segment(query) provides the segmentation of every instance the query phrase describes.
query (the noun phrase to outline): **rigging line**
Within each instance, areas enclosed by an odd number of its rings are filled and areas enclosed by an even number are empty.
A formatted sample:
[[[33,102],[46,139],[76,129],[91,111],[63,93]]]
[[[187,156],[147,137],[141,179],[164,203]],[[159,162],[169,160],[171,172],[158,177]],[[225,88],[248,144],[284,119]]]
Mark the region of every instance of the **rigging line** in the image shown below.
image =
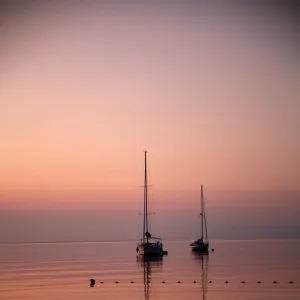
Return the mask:
[[[154,200],[153,193],[153,187],[151,187],[149,195],[149,208],[150,206],[149,215],[149,229],[151,233],[152,230],[152,218],[155,214],[154,210],[153,209]]]
[[[152,218],[153,212],[152,214],[153,208],[153,186],[150,184],[152,179],[151,169],[147,163],[147,175],[148,193],[148,220],[149,226],[148,230],[151,234],[152,228]]]
[[[152,195],[153,201],[152,199],[153,205],[152,204],[153,207],[153,215],[155,215],[156,211],[156,207],[155,194],[155,190],[153,185],[152,192],[153,192]]]
[[[152,217],[154,217],[156,213],[156,209],[155,192],[155,188],[153,184],[151,184],[150,195],[151,196],[150,201],[151,216],[150,220],[151,220],[150,226],[152,226],[153,221]],[[152,175],[151,168],[148,168],[149,172],[148,171],[149,177],[148,175],[149,181],[150,182],[152,182]],[[152,227],[149,228],[152,230]]]
[[[148,211],[149,217],[149,230],[150,234],[152,230],[151,227],[151,203],[150,199],[151,201],[150,197],[151,199],[150,194],[149,192],[149,201],[148,199],[149,205],[149,213]]]
[[[203,200],[203,205],[204,217],[205,231],[206,236],[206,240],[208,240],[208,235],[207,226],[206,211],[204,197]]]
[[[201,185],[201,189],[200,204],[200,210],[201,222],[200,220],[201,228],[201,237],[203,240],[204,236],[204,218],[203,213],[204,215],[203,206],[203,185]]]
[[[137,226],[138,224],[137,229],[137,240],[141,239],[140,238],[140,233],[141,221],[140,216],[141,214],[140,207],[138,212],[139,212],[137,219],[137,224],[138,222]]]

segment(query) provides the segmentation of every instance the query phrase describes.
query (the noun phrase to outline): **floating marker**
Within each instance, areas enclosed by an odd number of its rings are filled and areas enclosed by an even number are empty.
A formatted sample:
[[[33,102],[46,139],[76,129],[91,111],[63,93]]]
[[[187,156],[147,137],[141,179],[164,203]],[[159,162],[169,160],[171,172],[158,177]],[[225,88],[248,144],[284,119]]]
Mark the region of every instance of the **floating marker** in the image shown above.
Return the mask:
[[[95,284],[95,280],[94,279],[90,279],[90,285],[92,288]]]
[[[96,283],[96,280],[92,278],[90,278],[90,287],[94,287]],[[173,284],[178,283],[176,284],[185,283],[189,283],[179,280],[175,281],[173,281],[169,282],[169,284]],[[293,284],[296,283],[292,280],[284,282],[287,284]],[[153,283],[153,281],[149,280],[144,282],[148,284],[155,284],[155,282]],[[246,284],[247,282],[246,280],[242,280],[241,282],[240,280],[240,284]],[[275,280],[274,281],[270,281],[270,283],[277,284],[279,284],[279,282]],[[258,284],[262,284],[262,281],[259,280],[255,282]],[[122,284],[118,281],[113,281],[113,283],[118,284]],[[136,282],[132,280],[133,281],[128,281],[128,283],[133,284]],[[227,284],[231,283],[227,280],[223,282],[226,284]],[[198,281],[195,280],[190,282],[196,284]],[[164,280],[160,283],[164,284],[168,283]],[[212,284],[212,280],[209,280],[208,283],[211,284]],[[99,281],[100,284],[104,284],[104,282],[103,281]],[[123,283],[124,285],[124,282]]]

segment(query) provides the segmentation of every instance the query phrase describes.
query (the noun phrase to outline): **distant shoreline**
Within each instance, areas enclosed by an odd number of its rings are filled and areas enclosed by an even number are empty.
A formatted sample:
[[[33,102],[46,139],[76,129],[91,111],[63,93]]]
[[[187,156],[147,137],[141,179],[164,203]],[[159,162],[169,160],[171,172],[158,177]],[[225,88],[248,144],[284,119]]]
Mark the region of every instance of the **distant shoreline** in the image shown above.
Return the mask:
[[[17,242],[0,242],[0,246],[5,245],[16,245],[37,244],[74,244],[97,243],[106,244],[121,243],[133,243],[138,241],[136,240],[108,240],[98,241],[94,240],[96,241],[39,241]],[[268,241],[289,240],[299,240],[300,238],[300,237],[272,237],[268,238],[259,238],[237,239],[211,239],[211,242],[243,242],[264,241]],[[164,239],[164,242],[188,242],[192,239],[182,239],[178,240],[170,239]]]

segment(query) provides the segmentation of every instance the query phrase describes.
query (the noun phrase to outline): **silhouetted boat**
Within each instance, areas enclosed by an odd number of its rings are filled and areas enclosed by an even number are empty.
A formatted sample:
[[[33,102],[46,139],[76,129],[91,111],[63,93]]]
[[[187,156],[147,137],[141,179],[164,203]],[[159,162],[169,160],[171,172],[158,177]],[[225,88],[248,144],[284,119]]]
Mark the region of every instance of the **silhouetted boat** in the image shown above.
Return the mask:
[[[158,237],[152,237],[151,233],[149,231],[149,223],[148,200],[148,192],[147,169],[147,151],[144,151],[144,165],[145,163],[144,170],[144,197],[143,230],[143,235],[141,240],[139,244],[137,245],[136,250],[139,255],[150,256],[162,256],[168,252],[163,250],[163,246],[162,239]]]
[[[194,251],[200,252],[203,253],[208,253],[209,249],[209,244],[207,232],[206,216],[205,212],[204,201],[203,191],[203,187],[201,184],[201,198],[200,202],[201,210],[200,215],[201,233],[201,237],[190,244],[191,249]]]

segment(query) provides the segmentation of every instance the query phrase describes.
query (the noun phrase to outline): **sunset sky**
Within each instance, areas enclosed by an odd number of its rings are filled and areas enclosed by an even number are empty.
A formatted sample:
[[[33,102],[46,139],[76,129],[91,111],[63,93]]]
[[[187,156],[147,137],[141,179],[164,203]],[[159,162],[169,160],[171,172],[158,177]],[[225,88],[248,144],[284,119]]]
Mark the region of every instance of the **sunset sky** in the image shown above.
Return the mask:
[[[197,212],[199,205],[200,185],[203,183],[212,235],[217,238],[254,237],[260,234],[264,237],[293,236],[300,231],[300,158],[300,58],[299,24],[292,1],[66,1],[3,1],[0,10],[0,129],[1,146],[0,167],[0,242],[74,240],[136,239],[139,235],[138,214],[143,202],[143,150],[148,149],[151,190],[156,215],[153,224],[156,232],[168,238],[189,238],[197,233]]]

